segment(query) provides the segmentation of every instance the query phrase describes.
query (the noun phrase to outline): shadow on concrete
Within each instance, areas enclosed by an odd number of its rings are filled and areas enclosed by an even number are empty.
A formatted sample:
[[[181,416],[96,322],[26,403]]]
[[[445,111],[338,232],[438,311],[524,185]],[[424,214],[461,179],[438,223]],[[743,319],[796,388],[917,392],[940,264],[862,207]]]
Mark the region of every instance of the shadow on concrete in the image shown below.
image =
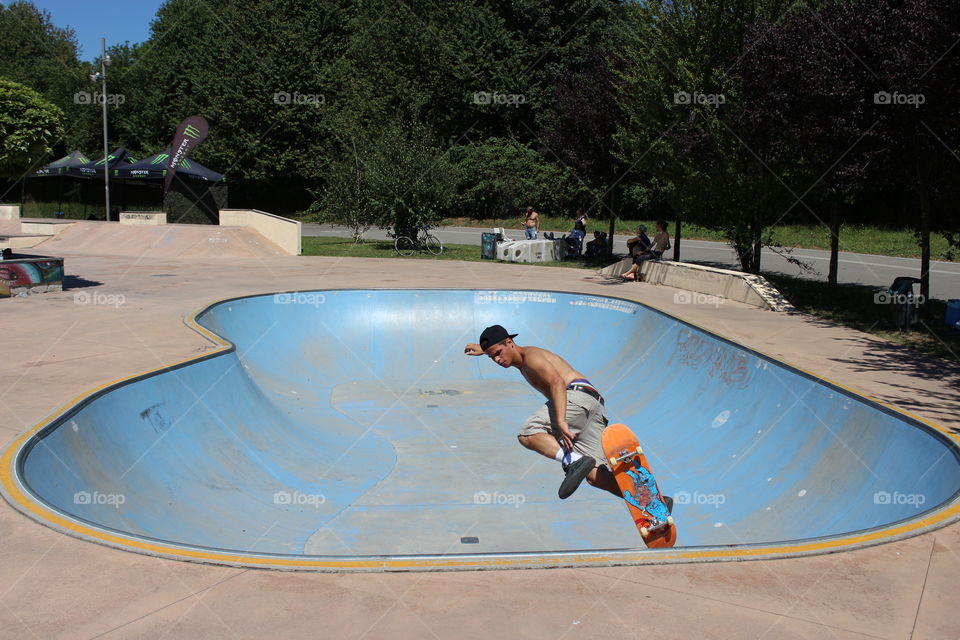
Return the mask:
[[[66,290],[80,289],[101,286],[104,284],[98,281],[88,280],[82,277],[74,275],[65,275],[63,281],[63,289]]]
[[[960,427],[955,427],[957,418],[960,413],[960,393],[955,392],[960,386],[960,360],[948,360],[935,356],[924,354],[909,348],[879,339],[866,336],[846,338],[841,341],[852,349],[838,349],[839,353],[859,352],[858,357],[846,357],[842,355],[830,359],[858,373],[882,374],[886,372],[895,371],[902,375],[904,380],[907,376],[944,382],[951,386],[928,386],[920,390],[908,383],[897,382],[888,378],[882,379],[883,385],[890,391],[877,398],[895,404],[901,408],[928,416],[956,433],[960,433]],[[836,326],[829,322],[810,320],[812,324],[822,326]]]

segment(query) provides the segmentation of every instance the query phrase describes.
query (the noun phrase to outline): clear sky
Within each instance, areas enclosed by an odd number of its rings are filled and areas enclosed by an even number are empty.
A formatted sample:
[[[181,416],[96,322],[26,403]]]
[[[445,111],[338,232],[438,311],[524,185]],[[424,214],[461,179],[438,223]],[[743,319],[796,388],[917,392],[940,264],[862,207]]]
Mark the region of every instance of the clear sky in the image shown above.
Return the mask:
[[[80,60],[92,60],[100,55],[100,37],[106,37],[108,46],[128,41],[132,43],[145,41],[149,35],[149,26],[163,0],[32,0],[35,6],[50,13],[53,24],[59,27],[70,27],[75,31],[80,48],[79,56]]]

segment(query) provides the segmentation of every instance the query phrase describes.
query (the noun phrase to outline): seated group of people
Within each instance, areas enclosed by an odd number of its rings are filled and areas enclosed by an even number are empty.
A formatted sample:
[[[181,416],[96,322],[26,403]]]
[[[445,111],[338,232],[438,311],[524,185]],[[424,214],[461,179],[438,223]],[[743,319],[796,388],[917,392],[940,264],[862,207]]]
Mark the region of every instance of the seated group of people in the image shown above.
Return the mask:
[[[657,231],[652,241],[646,234],[646,228],[643,224],[637,227],[637,235],[626,242],[634,264],[622,277],[628,280],[637,280],[640,265],[647,260],[660,260],[664,251],[671,248],[666,221],[660,220],[656,222]],[[564,237],[571,245],[571,250],[579,255],[583,252],[587,258],[607,254],[609,240],[606,232],[594,231],[592,241],[586,243],[585,252],[583,242],[586,232],[587,216],[581,207],[574,215],[574,227],[569,236]],[[526,239],[536,239],[539,231],[540,215],[529,205],[525,214],[524,227]],[[546,233],[544,237],[552,239],[554,234]]]
[[[668,234],[666,230],[667,226],[665,221],[661,220],[656,223],[657,231],[652,242],[646,234],[646,227],[642,225],[638,226],[636,236],[627,241],[628,249],[632,258],[633,264],[622,276],[625,280],[636,280],[641,265],[648,260],[660,260],[664,252],[671,247]]]

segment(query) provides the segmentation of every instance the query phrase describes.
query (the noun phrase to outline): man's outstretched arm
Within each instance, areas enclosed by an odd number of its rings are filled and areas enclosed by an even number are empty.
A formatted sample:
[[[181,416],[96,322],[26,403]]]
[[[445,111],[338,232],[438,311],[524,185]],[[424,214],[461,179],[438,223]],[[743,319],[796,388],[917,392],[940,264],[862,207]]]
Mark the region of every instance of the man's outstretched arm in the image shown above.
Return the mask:
[[[473,343],[468,343],[465,348],[463,352],[467,355],[476,356],[484,355],[484,352],[481,348],[479,344]]]

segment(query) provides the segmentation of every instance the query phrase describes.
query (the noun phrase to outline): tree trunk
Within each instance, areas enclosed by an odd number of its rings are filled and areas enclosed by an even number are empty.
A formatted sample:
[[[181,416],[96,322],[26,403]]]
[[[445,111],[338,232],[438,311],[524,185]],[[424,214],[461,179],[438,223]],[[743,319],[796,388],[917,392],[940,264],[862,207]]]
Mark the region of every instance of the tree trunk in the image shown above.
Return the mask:
[[[615,229],[616,215],[611,212],[611,218],[609,223],[608,232],[608,237],[605,249],[606,254],[608,257],[612,255],[613,251],[613,245]]]
[[[760,274],[760,268],[762,244],[762,227],[759,221],[755,221],[752,230],[752,251],[753,251],[751,268],[750,273],[756,274]]]
[[[741,270],[746,273],[751,273],[752,264],[751,266],[752,255],[751,246],[745,238],[741,237],[733,241],[733,245],[737,255]]]
[[[676,218],[673,248],[673,259],[676,263],[680,261],[680,252],[681,230],[681,224],[680,215],[678,214]]]
[[[607,257],[612,257],[613,253],[613,248],[614,238],[618,216],[619,194],[616,188],[611,188],[609,191],[609,200],[610,222],[608,228],[608,234],[606,246]],[[611,174],[610,181],[611,184],[615,183],[616,177]]]
[[[839,202],[831,200],[829,204],[831,208],[830,223],[830,252],[828,282],[829,286],[835,288],[838,280],[838,268],[839,236],[841,223],[840,208]]]
[[[930,289],[929,274],[931,257],[930,242],[930,205],[925,178],[921,166],[921,162],[918,155],[916,163],[917,175],[917,185],[920,209],[920,232],[921,266],[920,278],[922,302],[924,303],[930,298]]]

